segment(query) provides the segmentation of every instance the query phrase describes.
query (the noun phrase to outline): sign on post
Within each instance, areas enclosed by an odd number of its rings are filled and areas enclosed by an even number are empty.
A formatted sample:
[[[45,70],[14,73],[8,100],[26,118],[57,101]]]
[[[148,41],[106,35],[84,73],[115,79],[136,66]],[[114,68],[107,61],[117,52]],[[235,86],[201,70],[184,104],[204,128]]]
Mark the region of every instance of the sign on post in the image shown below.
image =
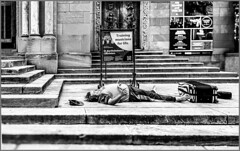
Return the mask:
[[[101,33],[101,43],[102,47],[103,59],[104,62],[116,62],[121,61],[119,62],[126,61],[133,61],[133,31],[119,30],[102,30]]]
[[[100,36],[101,56],[101,68],[100,83],[100,87],[102,84],[102,65],[104,61],[105,63],[105,76],[106,74],[106,63],[109,62],[133,62],[133,86],[137,85],[136,84],[136,80],[135,63],[135,59],[134,40],[134,31],[133,29],[131,30],[100,30]]]

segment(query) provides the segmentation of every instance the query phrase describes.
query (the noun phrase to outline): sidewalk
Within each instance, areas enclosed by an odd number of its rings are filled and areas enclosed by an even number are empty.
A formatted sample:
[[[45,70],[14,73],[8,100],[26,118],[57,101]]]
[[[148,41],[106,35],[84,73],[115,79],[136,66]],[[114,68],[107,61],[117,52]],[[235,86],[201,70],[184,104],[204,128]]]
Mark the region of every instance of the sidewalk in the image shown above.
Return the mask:
[[[159,101],[153,102],[129,102],[119,103],[114,106],[96,103],[94,102],[86,102],[84,98],[87,92],[97,88],[97,84],[64,84],[62,92],[59,103],[59,107],[62,108],[207,108],[214,108],[219,110],[220,107],[223,110],[227,110],[232,113],[232,108],[239,108],[239,84],[228,83],[220,84],[218,83],[214,84],[215,83],[211,84],[217,86],[219,91],[227,91],[232,92],[232,98],[231,100],[219,99],[219,103],[217,104],[205,103],[207,104],[200,103],[196,103],[184,102],[180,103],[170,102]],[[156,88],[157,88],[157,92],[161,94],[167,94],[171,95],[178,96],[177,84],[155,84]],[[70,106],[68,100],[70,99],[75,99],[84,102],[84,106]],[[154,85],[154,84],[140,84],[140,88],[143,89],[147,90],[151,90]]]

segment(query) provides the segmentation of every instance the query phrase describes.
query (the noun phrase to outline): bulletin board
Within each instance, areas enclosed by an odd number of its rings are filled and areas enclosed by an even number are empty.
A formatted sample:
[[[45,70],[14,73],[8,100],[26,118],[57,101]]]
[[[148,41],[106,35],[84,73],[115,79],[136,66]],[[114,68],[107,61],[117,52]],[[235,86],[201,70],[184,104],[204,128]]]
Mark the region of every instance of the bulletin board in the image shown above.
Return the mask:
[[[170,4],[170,52],[177,52],[192,51],[190,52],[199,51],[212,51],[213,47],[212,48],[213,42],[213,9],[212,2],[208,1],[171,1]]]

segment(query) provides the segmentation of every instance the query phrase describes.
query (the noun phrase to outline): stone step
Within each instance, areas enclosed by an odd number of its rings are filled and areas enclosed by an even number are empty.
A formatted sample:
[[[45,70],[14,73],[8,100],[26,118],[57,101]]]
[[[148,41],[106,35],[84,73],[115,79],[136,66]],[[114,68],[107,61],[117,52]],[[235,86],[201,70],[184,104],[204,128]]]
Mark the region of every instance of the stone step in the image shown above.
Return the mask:
[[[24,60],[25,58],[25,56],[1,56],[1,59],[4,60]]]
[[[136,74],[138,72],[149,72],[147,73],[156,72],[218,72],[221,70],[217,67],[160,67],[142,68],[138,68],[137,66],[136,70]],[[99,68],[84,68],[82,69],[60,69],[59,68],[58,73],[98,73],[102,70]],[[107,68],[107,73],[113,73],[126,72],[131,73],[133,72],[133,68],[117,68],[111,67],[113,68]],[[105,68],[103,66],[103,73],[105,72]]]
[[[21,74],[35,70],[35,65],[26,65],[24,66],[15,66],[8,68],[2,68],[1,70],[1,74],[4,75],[17,75]]]
[[[140,51],[136,50],[135,53],[135,55],[163,55],[163,51]],[[92,56],[98,56],[101,54],[97,51],[93,52],[91,52]]]
[[[143,63],[139,63],[135,64],[135,67],[149,68],[150,67],[201,67],[205,64],[197,62],[183,62],[185,63],[179,62],[181,63],[147,63],[149,64]],[[133,67],[133,63],[107,63],[107,68],[112,68],[110,67],[119,68],[126,68]],[[94,63],[93,65],[92,63],[92,68],[99,68],[102,66],[98,63]],[[104,69],[105,67],[105,62],[103,65]]]
[[[52,74],[48,74],[44,75],[38,79],[29,84],[25,85],[24,90],[23,88],[23,93],[26,94],[38,94],[43,93],[45,89],[49,86],[54,79],[54,75]]]
[[[192,78],[209,77],[207,78],[214,77],[238,77],[238,74],[233,72],[158,72],[152,73],[138,72],[136,75],[137,78],[148,77],[152,77],[165,78],[163,77],[169,78],[173,77],[174,78],[180,78],[178,77],[187,78]],[[61,74],[56,74],[56,78],[99,78],[100,74],[98,73],[65,73]],[[107,78],[127,78],[132,76],[132,73],[107,73]],[[105,76],[105,73],[103,73],[103,76]]]
[[[237,146],[224,146],[226,145],[220,146],[177,146],[157,145],[121,145],[101,144],[30,144],[24,143],[22,144],[2,144],[2,149],[5,150],[33,150],[41,148],[39,149],[43,150],[146,150],[194,150],[237,150],[240,148]]]
[[[147,55],[141,54],[143,55],[138,54],[134,56],[136,57],[134,58],[139,59],[151,59],[155,58],[153,59],[159,58],[157,59],[168,58],[176,58],[176,56],[174,55],[157,55],[159,54],[155,55],[149,55],[145,54]],[[100,59],[100,55],[93,55],[92,58],[93,60],[98,59]]]
[[[138,63],[159,63],[174,62],[187,62],[190,60],[187,58],[162,58],[160,59],[136,59],[135,62]],[[100,59],[97,60],[96,58],[96,60],[92,60],[92,63],[99,63],[100,65]],[[119,63],[121,63],[120,61]]]
[[[1,68],[8,68],[16,66],[25,66],[26,65],[26,61],[24,60],[1,60]]]
[[[132,107],[135,104],[131,102],[131,107],[127,103],[114,106],[112,106],[96,103],[98,102],[88,102],[84,101],[84,106],[73,108],[75,107],[57,108],[2,108],[1,115],[3,124],[61,124],[65,125],[80,124],[97,124],[101,125],[118,124],[144,124],[148,125],[152,124],[157,125],[239,125],[238,107],[230,108],[217,107],[222,104],[215,105],[215,107],[210,108],[208,104],[201,103],[202,107],[199,107],[200,103],[190,104],[186,104],[159,102],[153,102],[149,103],[143,102],[137,104],[144,106],[146,107]],[[188,105],[188,107],[184,107]]]
[[[239,83],[239,77],[214,77],[206,78],[208,77],[196,78],[188,78],[190,77],[184,78],[169,78],[165,77],[167,78],[139,78],[135,79],[141,84],[142,83],[175,83],[187,81],[192,81],[190,80],[196,81],[210,83]],[[99,78],[61,78],[62,79],[67,83],[71,83],[88,84],[94,84],[99,83],[100,79],[100,75]],[[120,80],[120,82],[125,83],[129,83],[130,78],[132,81],[132,76],[128,78],[109,78],[105,79],[103,76],[103,82],[107,84],[114,83]]]
[[[110,144],[133,145],[174,145],[195,146],[193,145],[202,146],[220,146],[224,145],[229,146],[238,146],[239,142],[239,126],[237,125],[167,125],[97,125],[84,124],[80,125],[38,125],[34,124],[20,125],[8,125],[2,124],[1,128],[2,130],[2,143],[11,143],[20,144],[28,142],[34,144],[34,143],[45,144]]]
[[[1,101],[2,107],[25,107],[23,108],[30,107],[34,107],[49,108],[53,108],[57,106],[58,106],[59,97],[62,89],[63,84],[63,80],[55,80],[48,86],[43,94],[31,94],[33,95],[24,94],[16,95],[18,94],[10,95],[1,95]]]
[[[4,94],[38,94],[43,93],[43,92],[47,86],[51,83],[54,78],[54,75],[50,74],[46,74],[39,78],[29,84],[1,84],[1,93]]]
[[[31,82],[37,79],[43,75],[44,75],[45,71],[43,70],[36,70],[29,72],[18,75],[2,75],[1,78],[1,83],[4,84],[26,84]]]

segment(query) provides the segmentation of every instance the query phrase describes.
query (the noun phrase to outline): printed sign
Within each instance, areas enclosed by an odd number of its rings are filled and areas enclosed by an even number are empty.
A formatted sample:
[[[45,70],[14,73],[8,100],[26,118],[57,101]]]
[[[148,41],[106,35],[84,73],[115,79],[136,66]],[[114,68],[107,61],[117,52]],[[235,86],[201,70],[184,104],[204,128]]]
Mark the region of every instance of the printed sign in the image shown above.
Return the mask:
[[[202,41],[198,40],[200,41],[192,41],[192,50],[207,50],[212,49],[212,41]]]
[[[107,30],[103,30],[105,31],[101,31],[102,41],[102,47],[101,47],[103,51],[103,61],[105,62],[124,61],[132,61],[133,41],[133,31]]]
[[[190,50],[190,30],[170,30],[170,49],[173,50]]]
[[[171,16],[183,16],[183,2],[181,1],[172,1],[169,3],[171,3],[170,7],[171,5]]]
[[[205,16],[204,18],[203,16],[201,23],[203,28],[208,28],[212,27],[213,23],[213,21],[211,17]]]

